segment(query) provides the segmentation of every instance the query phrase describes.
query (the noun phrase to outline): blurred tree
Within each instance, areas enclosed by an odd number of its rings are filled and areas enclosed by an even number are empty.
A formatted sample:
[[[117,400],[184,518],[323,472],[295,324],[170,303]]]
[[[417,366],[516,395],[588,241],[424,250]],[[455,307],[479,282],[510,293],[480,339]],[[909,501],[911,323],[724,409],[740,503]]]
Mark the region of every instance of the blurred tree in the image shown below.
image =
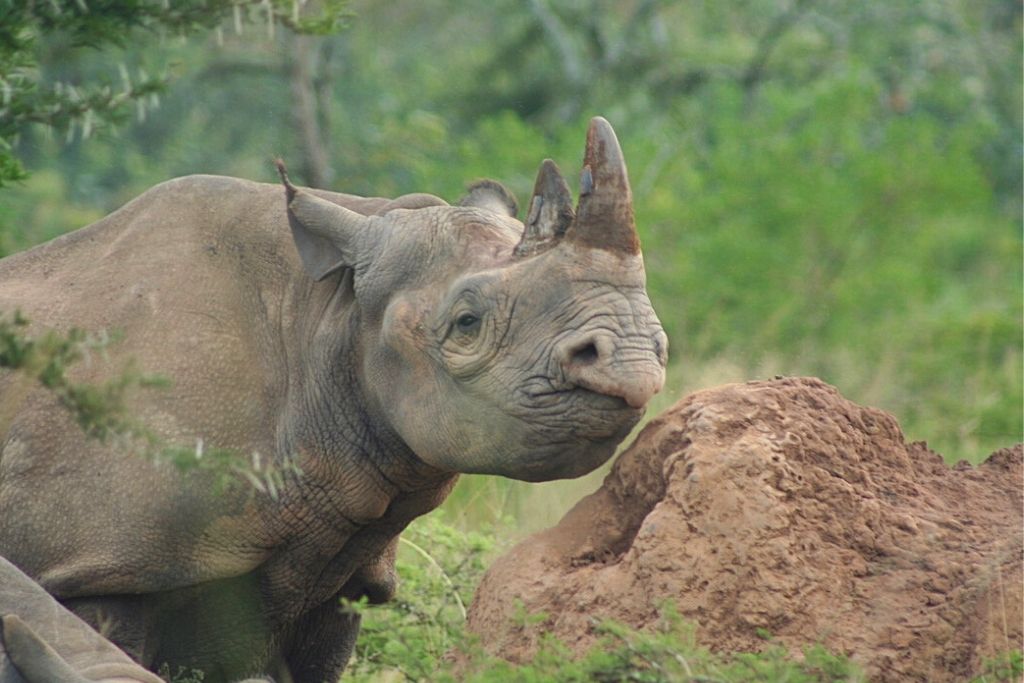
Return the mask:
[[[166,88],[167,76],[152,76],[141,69],[134,80],[125,64],[120,64],[121,85],[95,85],[56,80],[41,88],[39,69],[41,39],[63,51],[65,59],[72,61],[78,49],[122,46],[140,31],[163,36],[184,36],[197,31],[213,29],[232,16],[238,31],[244,21],[263,20],[272,34],[275,23],[286,26],[298,34],[323,34],[336,30],[343,19],[345,0],[323,0],[318,14],[310,16],[300,11],[298,0],[177,0],[173,3],[144,0],[59,0],[51,2],[3,2],[0,6],[0,174],[0,186],[25,177],[25,170],[13,152],[12,142],[28,125],[37,124],[67,132],[73,138],[77,128],[86,139],[96,127],[123,118],[127,104],[133,103],[142,111],[155,95]]]
[[[883,3],[849,3],[836,0],[757,0],[741,3],[684,3],[654,0],[611,2],[607,0],[531,0],[527,4],[503,0],[490,12],[476,11],[482,30],[492,35],[496,45],[476,66],[473,77],[453,83],[460,93],[455,100],[461,115],[470,120],[508,109],[545,125],[574,120],[584,111],[618,109],[650,128],[649,113],[670,112],[680,97],[691,98],[698,89],[722,82],[739,84],[750,96],[765,81],[778,81],[793,89],[810,88],[857,68],[880,84],[883,106],[894,115],[928,112],[954,124],[967,118],[988,120],[999,132],[980,150],[1003,198],[1018,204],[1021,175],[1020,104],[1021,3],[1003,0],[989,2],[896,0]],[[749,99],[749,107],[764,106],[764,101]]]
[[[331,44],[312,36],[295,35],[290,38],[290,63],[289,75],[291,87],[293,116],[300,137],[302,156],[301,174],[312,185],[318,187],[330,187],[334,179],[334,172],[329,154],[330,144],[330,104],[332,79],[329,69],[331,62]]]

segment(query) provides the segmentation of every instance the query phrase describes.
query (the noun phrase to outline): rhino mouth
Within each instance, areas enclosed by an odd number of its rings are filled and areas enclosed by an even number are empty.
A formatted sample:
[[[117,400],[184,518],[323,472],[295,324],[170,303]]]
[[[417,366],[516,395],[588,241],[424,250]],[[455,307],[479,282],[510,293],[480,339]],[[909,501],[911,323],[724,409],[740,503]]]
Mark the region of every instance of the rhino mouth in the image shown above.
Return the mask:
[[[543,390],[527,392],[527,396],[533,401],[539,404],[549,404],[558,403],[562,404],[566,401],[580,401],[599,409],[619,411],[637,410],[630,407],[624,398],[602,393],[583,387],[573,387],[571,388]]]
[[[644,407],[633,407],[622,397],[602,393],[581,387],[556,387],[552,386],[524,391],[524,409],[521,417],[555,430],[570,433],[574,438],[601,443],[613,440],[617,443],[627,436],[630,431],[640,420],[646,411]]]
[[[540,408],[558,405],[563,408],[567,405],[577,405],[581,408],[604,412],[643,413],[646,406],[631,406],[625,397],[614,393],[603,392],[587,386],[561,384],[546,378],[536,378],[525,385],[521,392],[531,404]]]
[[[615,454],[617,447],[629,433],[636,422],[631,420],[611,430],[603,430],[599,433],[574,433],[568,438],[550,438],[531,445],[527,444],[528,455],[518,458],[515,469],[502,473],[506,476],[526,481],[543,481],[578,477],[588,473],[599,467]]]
[[[480,470],[524,481],[542,481],[578,477],[594,470],[608,460],[644,414],[645,408],[631,407],[625,399],[580,387],[560,387],[543,378],[537,378],[526,386],[520,385],[515,403],[503,406],[514,422],[507,425],[510,449]]]

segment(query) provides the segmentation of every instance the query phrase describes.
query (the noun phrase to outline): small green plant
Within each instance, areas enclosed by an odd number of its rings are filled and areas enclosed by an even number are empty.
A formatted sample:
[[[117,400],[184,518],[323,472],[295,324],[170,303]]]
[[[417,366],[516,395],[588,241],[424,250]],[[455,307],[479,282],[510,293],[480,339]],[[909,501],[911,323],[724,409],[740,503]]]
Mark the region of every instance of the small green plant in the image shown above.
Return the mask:
[[[184,667],[179,667],[176,673],[171,673],[169,665],[165,663],[157,670],[157,675],[169,683],[203,683],[205,675],[202,671],[194,669],[187,669]]]
[[[972,679],[971,683],[1008,683],[1020,681],[1024,676],[1024,653],[1019,649],[984,661],[982,674]]]
[[[556,682],[584,682],[699,683],[753,681],[797,683],[827,683],[863,680],[863,676],[851,662],[818,646],[807,649],[801,658],[795,658],[782,646],[769,646],[764,652],[723,655],[715,654],[697,644],[693,626],[680,618],[671,605],[666,605],[657,624],[652,629],[639,631],[613,621],[602,621],[592,626],[600,639],[583,658],[575,658],[565,645],[552,637],[542,637],[538,651],[529,664],[518,666],[477,653],[457,679],[477,683],[504,681],[523,683]]]
[[[5,432],[11,415],[28,391],[28,384],[37,381],[52,392],[88,435],[104,440],[114,435],[134,432],[139,429],[127,416],[125,403],[128,390],[133,387],[155,387],[168,385],[166,380],[156,376],[143,374],[130,364],[117,377],[102,384],[74,383],[67,377],[67,370],[71,365],[96,353],[102,353],[116,338],[106,333],[91,335],[74,328],[63,335],[51,330],[39,335],[28,334],[28,320],[17,310],[12,316],[0,317],[0,369],[18,370],[26,382],[12,390],[6,391],[0,409],[0,433]]]
[[[356,681],[378,681],[394,675],[400,680],[437,680],[443,658],[449,650],[468,642],[464,630],[467,605],[486,568],[486,562],[496,545],[486,532],[463,532],[447,523],[443,514],[439,511],[413,522],[400,539],[396,564],[400,581],[396,598],[385,605],[370,608],[364,603],[348,603],[348,607],[362,614],[362,626],[353,659],[346,671],[346,679]]]

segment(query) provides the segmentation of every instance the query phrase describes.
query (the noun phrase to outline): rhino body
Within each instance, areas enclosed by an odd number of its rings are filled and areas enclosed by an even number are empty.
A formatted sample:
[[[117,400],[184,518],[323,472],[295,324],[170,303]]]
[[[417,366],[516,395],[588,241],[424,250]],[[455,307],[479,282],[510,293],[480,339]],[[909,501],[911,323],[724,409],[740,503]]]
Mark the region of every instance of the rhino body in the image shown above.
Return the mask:
[[[88,440],[46,390],[29,392],[0,442],[0,553],[64,606],[145,667],[199,668],[210,682],[276,673],[300,683],[336,680],[353,648],[359,617],[339,608],[339,598],[385,601],[395,592],[394,550],[403,527],[444,500],[459,472],[486,472],[534,481],[582,475],[605,461],[641,416],[645,403],[663,384],[667,342],[647,297],[625,168],[614,133],[603,119],[594,119],[588,134],[580,201],[575,213],[564,180],[550,161],[542,165],[525,225],[515,219],[506,192],[492,183],[478,186],[460,207],[425,194],[386,200],[294,188],[282,172],[285,187],[222,177],[194,176],[163,183],[90,227],[0,261],[0,311],[21,310],[38,328],[118,330],[122,338],[107,354],[74,367],[76,381],[99,381],[119,371],[125,360],[173,380],[167,391],[137,391],[135,416],[169,443],[232,450],[242,462],[268,463],[284,477],[277,496],[264,495],[248,486],[215,487],[203,469],[185,474],[142,457],[125,443]],[[0,592],[0,615],[33,611]],[[0,376],[0,398],[19,380]],[[54,636],[46,625],[34,628],[44,642]]]

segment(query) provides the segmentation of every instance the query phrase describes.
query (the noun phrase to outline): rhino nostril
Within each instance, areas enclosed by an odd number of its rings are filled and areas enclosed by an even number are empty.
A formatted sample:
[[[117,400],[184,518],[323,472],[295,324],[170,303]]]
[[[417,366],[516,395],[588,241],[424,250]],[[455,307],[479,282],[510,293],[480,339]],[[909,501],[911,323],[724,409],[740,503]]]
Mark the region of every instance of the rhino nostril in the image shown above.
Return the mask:
[[[588,343],[572,351],[570,358],[573,365],[589,365],[593,363],[597,360],[599,355],[597,347],[594,343]]]
[[[659,331],[654,337],[654,346],[655,354],[663,366],[667,364],[668,354],[668,337],[663,331]]]

